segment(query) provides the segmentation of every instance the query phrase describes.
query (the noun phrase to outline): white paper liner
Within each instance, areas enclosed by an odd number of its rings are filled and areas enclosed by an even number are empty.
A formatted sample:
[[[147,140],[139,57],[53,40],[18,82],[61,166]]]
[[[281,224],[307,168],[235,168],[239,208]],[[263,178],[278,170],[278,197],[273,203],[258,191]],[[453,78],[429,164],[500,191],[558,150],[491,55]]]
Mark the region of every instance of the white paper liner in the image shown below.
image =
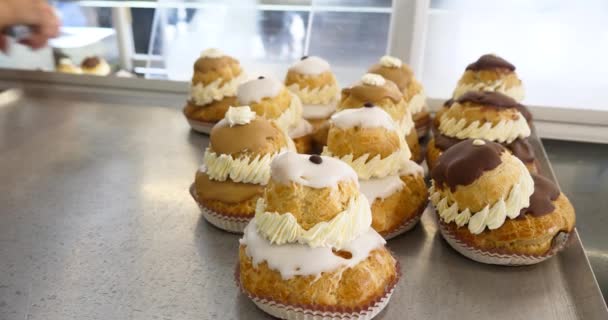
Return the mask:
[[[229,232],[234,233],[242,234],[244,229],[253,217],[253,215],[250,217],[234,216],[230,216],[215,212],[205,207],[199,202],[194,189],[194,183],[190,188],[190,193],[193,198],[198,205],[200,209],[203,216],[208,222],[216,227]]]
[[[484,250],[470,246],[456,238],[453,233],[448,230],[445,223],[441,221],[438,221],[440,231],[443,237],[449,245],[461,254],[468,258],[481,263],[509,266],[531,265],[539,263],[553,256],[558,252],[565,247],[569,237],[569,233],[563,232],[558,233],[553,240],[551,249],[547,253],[540,255],[526,255],[502,253]]]
[[[211,130],[215,124],[216,123],[209,122],[205,122],[191,119],[187,119],[190,125],[193,130],[199,132],[199,133],[210,134]]]

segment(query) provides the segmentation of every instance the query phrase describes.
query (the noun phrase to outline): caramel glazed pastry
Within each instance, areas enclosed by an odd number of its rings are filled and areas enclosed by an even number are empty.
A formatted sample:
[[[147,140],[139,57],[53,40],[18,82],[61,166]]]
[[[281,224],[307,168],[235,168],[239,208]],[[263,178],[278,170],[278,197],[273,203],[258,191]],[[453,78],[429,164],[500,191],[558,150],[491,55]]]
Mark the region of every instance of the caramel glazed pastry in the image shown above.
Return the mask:
[[[383,110],[367,102],[364,108],[342,110],[332,116],[328,139],[328,144],[322,155],[332,156],[348,164],[354,169],[358,176],[361,191],[371,203],[372,219],[372,227],[386,239],[392,238],[413,228],[417,223],[427,204],[428,193],[422,167],[410,159],[411,154],[409,149],[392,118]]]
[[[328,129],[329,129],[328,119],[335,111],[339,98],[339,87],[335,76],[332,72],[329,63],[320,57],[314,56],[304,56],[296,63],[290,67],[286,76],[285,84],[289,90],[300,98],[303,106],[303,110],[302,115],[304,119],[299,121],[303,123],[309,122],[309,125],[301,124],[297,126],[298,129],[290,132],[290,136],[295,140],[297,146],[299,141],[307,138],[314,143],[315,149],[319,150],[326,145]],[[299,153],[311,153],[309,152],[302,152],[298,149]]]
[[[66,73],[77,74],[81,74],[83,73],[81,68],[73,63],[71,59],[67,58],[60,58],[56,66],[56,70],[57,72]]]
[[[87,57],[81,62],[81,67],[82,73],[92,75],[102,76],[106,76],[110,74],[112,70],[110,66],[105,59],[101,58],[97,56],[93,56]]]
[[[346,164],[336,159],[317,155],[305,155],[287,152],[278,156],[271,164],[271,177],[263,198],[258,201],[255,217],[245,229],[240,245],[237,279],[242,291],[260,308],[273,316],[284,319],[371,319],[386,306],[400,275],[398,262],[385,247],[385,240],[370,227],[372,219],[368,201],[359,191],[356,173]]]
[[[200,57],[195,61],[190,90],[190,96],[183,111],[191,126],[194,130],[205,133],[209,133],[213,125],[224,118],[224,116],[229,107],[237,105],[236,93],[239,85],[244,82],[246,76],[238,61],[216,49],[211,48],[202,52]]]
[[[522,101],[525,95],[524,88],[521,81],[518,77],[515,71],[515,66],[502,58],[492,54],[487,54],[482,56],[476,61],[468,65],[464,73],[458,82],[457,86],[453,94],[453,98],[457,98],[469,91],[488,91],[499,92],[508,96],[518,101]]]
[[[401,91],[411,113],[414,121],[418,136],[423,137],[429,132],[431,119],[427,104],[425,92],[420,82],[414,77],[413,72],[409,66],[396,57],[388,56],[382,56],[378,63],[372,66],[368,71],[369,73],[378,74],[382,76],[386,79],[394,82]]]
[[[403,95],[395,83],[382,77],[381,75],[368,73],[361,78],[361,81],[348,88],[342,89],[341,98],[337,108],[338,111],[355,108],[362,108],[366,102],[378,106],[388,113],[397,124],[400,132],[405,138],[412,155],[412,160],[420,163],[423,159],[414,122],[407,104],[403,98]]]
[[[510,153],[500,144],[480,139],[469,139],[457,144],[441,155],[436,166],[431,172],[430,198],[438,214],[441,233],[448,243],[459,252],[469,258],[483,263],[507,265],[522,265],[538,263],[552,256],[563,247],[575,223],[574,209],[569,201],[552,182],[543,177],[529,172],[521,161]]]
[[[191,189],[192,196],[199,205],[206,220],[219,228],[232,232],[242,232],[245,226],[254,215],[256,202],[263,195],[264,187],[270,178],[270,163],[280,153],[287,150],[289,138],[285,134],[275,123],[258,116],[247,106],[234,108],[230,107],[226,113],[225,118],[216,124],[213,128],[210,135],[210,146],[204,151],[203,164],[196,173],[194,183]]]
[[[470,91],[454,101],[438,115],[433,127],[433,136],[427,147],[427,165],[432,169],[436,164],[440,154],[465,139],[484,139],[500,143],[522,161],[531,172],[538,172],[537,163],[533,149],[528,139],[531,134],[531,130],[528,121],[531,121],[531,116],[525,107],[509,97],[497,92],[490,92]]]

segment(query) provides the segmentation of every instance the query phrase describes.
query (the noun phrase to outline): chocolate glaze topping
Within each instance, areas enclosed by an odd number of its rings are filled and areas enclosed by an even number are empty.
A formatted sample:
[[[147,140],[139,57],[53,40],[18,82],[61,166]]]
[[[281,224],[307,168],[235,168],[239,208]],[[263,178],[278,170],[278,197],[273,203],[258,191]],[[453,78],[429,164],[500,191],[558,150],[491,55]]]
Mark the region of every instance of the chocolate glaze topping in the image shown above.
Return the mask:
[[[454,103],[454,99],[453,98],[449,98],[451,99],[446,100],[443,105],[444,108],[448,108]]]
[[[82,61],[81,66],[88,69],[93,68],[100,64],[100,60],[99,57],[95,56],[91,56],[93,57],[87,57]]]
[[[514,156],[515,156],[525,163],[530,163],[535,161],[535,154],[529,141],[527,138],[519,138],[508,144],[501,144],[506,148],[512,152]],[[443,151],[448,149],[462,141],[465,141],[460,139],[451,137],[441,134],[435,125],[433,125],[432,130],[434,138],[435,147]]]
[[[308,58],[308,56],[302,56],[300,60],[304,60]]]
[[[530,198],[530,206],[521,210],[520,213],[520,218],[525,214],[530,214],[534,216],[540,216],[551,213],[556,209],[553,203],[559,196],[560,192],[556,185],[546,178],[535,174],[531,174],[534,181],[534,191]]]
[[[367,108],[371,108],[374,107],[374,104],[373,104],[369,102],[365,102],[363,106]]]
[[[472,183],[482,175],[486,171],[492,170],[502,163],[501,155],[506,149],[498,143],[484,140],[485,144],[479,145],[475,145],[472,139],[468,139],[457,144],[443,153],[439,158],[437,164],[430,173],[438,188],[447,185],[453,192],[459,184],[465,186]]]
[[[515,108],[523,115],[527,122],[532,121],[532,116],[530,112],[526,107],[510,97],[499,92],[487,91],[469,91],[464,94],[454,102],[465,103],[467,102],[482,105],[486,107],[498,109],[505,108]],[[444,103],[444,107],[450,107],[454,100],[450,99]]]
[[[507,69],[513,71],[516,69],[515,66],[502,58],[492,54],[486,54],[481,56],[478,60],[472,63],[467,66],[466,70],[471,70],[475,71],[493,69]]]

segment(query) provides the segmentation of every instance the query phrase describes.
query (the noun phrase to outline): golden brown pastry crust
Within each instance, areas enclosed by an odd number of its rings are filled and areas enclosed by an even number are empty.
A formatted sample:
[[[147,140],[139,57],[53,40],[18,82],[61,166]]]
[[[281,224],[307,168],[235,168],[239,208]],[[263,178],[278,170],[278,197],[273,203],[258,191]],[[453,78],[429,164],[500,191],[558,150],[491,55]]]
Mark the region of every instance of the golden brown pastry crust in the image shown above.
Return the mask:
[[[383,236],[389,235],[401,226],[405,222],[421,214],[426,206],[428,201],[428,191],[423,176],[419,175],[407,175],[400,177],[405,184],[403,189],[384,199],[376,199],[372,204],[372,227]]]
[[[306,135],[293,139],[296,149],[297,152],[303,154],[311,154],[313,150],[313,145],[312,136],[310,135]]]
[[[509,88],[521,85],[521,80],[518,78],[516,73],[507,69],[501,68],[496,69],[486,69],[477,71],[471,70],[466,70],[458,82],[458,85],[468,84],[472,84],[480,82],[493,82],[499,80],[504,81],[505,87]]]
[[[306,120],[313,126],[313,131],[312,138],[317,148],[322,149],[323,146],[327,145],[328,134],[329,130],[329,123],[328,119],[310,119]]]
[[[415,127],[414,126],[406,136],[405,139],[411,152],[411,159],[416,162],[418,163],[422,162],[423,158],[423,155],[422,155],[419,141],[417,131]]]
[[[540,216],[535,216],[528,214],[515,219],[507,219],[503,225],[499,228],[494,230],[485,229],[482,233],[475,235],[470,233],[467,227],[458,227],[454,222],[447,224],[441,222],[455,238],[468,245],[482,250],[500,253],[526,255],[542,255],[548,252],[551,248],[553,239],[560,232],[571,232],[575,224],[575,216],[574,209],[565,195],[561,194],[553,203],[555,207],[554,212]]]
[[[328,221],[347,208],[350,199],[359,193],[357,182],[351,180],[339,182],[336,188],[313,188],[291,182],[288,186],[274,181],[271,177],[264,194],[264,198],[266,201],[266,212],[290,213],[295,217],[301,227],[307,230],[311,228],[318,223],[324,221]]]
[[[411,97],[408,93],[408,86],[410,82],[413,78],[413,73],[409,66],[403,63],[400,68],[386,67],[379,63],[372,66],[369,70],[370,73],[378,74],[382,76],[386,79],[394,82],[402,93],[407,95],[407,97]]]
[[[430,113],[424,110],[419,112],[412,115],[417,131],[419,137],[424,136],[428,133],[430,129],[431,119]]]
[[[208,104],[203,106],[196,105],[193,101],[189,100],[183,110],[184,115],[189,119],[205,122],[215,123],[223,119],[226,112],[230,106],[236,106],[236,96],[230,97],[225,97],[220,100],[215,100]]]
[[[366,101],[358,99],[355,96],[347,94],[346,95],[343,90],[342,97],[337,107],[337,111],[348,109],[359,108],[363,107],[366,102],[370,102],[380,107],[389,114],[394,121],[400,121],[404,116],[406,114],[407,106],[403,98],[396,103],[389,98],[383,98],[379,100],[375,101]]]
[[[311,308],[357,308],[362,307],[382,297],[398,280],[397,262],[387,249],[383,247],[372,251],[367,258],[351,268],[322,273],[318,279],[314,276],[295,276],[284,281],[279,272],[269,268],[265,261],[254,267],[251,258],[246,255],[245,246],[241,245],[239,251],[239,275],[241,286],[249,295],[276,301],[283,304],[296,305],[305,305]]]
[[[479,104],[468,102],[462,103],[454,102],[449,109],[447,109],[444,113],[448,118],[465,119],[467,124],[468,125],[476,121],[481,123],[490,122],[494,125],[498,124],[501,120],[510,121],[519,119],[523,115],[515,108],[503,108],[499,109],[486,106]]]
[[[260,117],[257,117],[246,125],[240,125],[231,127],[227,125],[216,125],[212,130],[210,136],[210,149],[217,153],[230,155],[236,158],[243,156],[253,156],[271,154],[275,153],[282,149],[287,147],[287,137],[279,127],[274,122]]]
[[[193,85],[201,83],[205,86],[211,83],[217,79],[223,79],[222,84],[223,84],[241,75],[242,70],[238,61],[231,57],[227,56],[223,56],[219,58],[200,57],[194,64],[194,72],[191,80]]]
[[[325,86],[332,85],[336,85],[337,81],[334,75],[331,71],[326,71],[317,75],[307,75],[299,73],[293,70],[289,70],[286,76],[285,85],[288,86],[293,84],[297,84],[301,88],[321,88]]]
[[[292,97],[291,93],[284,87],[276,97],[265,97],[260,102],[250,103],[250,107],[252,111],[256,112],[257,115],[264,117],[268,119],[276,119],[280,117],[284,111],[288,109],[291,103]]]
[[[223,182],[210,180],[207,174],[203,172],[197,171],[194,184],[197,203],[219,214],[230,216],[249,217],[253,217],[255,213],[255,208],[257,200],[263,195],[264,186],[253,184],[236,183],[229,180]]]
[[[332,126],[329,131],[327,142],[329,150],[336,156],[341,157],[347,155],[352,154],[354,159],[366,154],[370,154],[369,160],[379,154],[382,159],[396,152],[400,149],[400,140],[396,131],[390,131],[385,128],[364,128],[356,127],[344,129]]]

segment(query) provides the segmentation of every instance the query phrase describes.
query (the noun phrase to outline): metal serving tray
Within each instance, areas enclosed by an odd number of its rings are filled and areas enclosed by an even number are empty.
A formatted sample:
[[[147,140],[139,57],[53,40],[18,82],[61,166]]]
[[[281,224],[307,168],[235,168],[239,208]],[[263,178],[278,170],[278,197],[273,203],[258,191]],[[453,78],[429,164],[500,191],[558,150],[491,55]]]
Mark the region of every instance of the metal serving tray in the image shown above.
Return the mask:
[[[255,319],[270,318],[237,291],[233,278],[239,236],[223,232],[206,223],[188,192],[208,141],[206,136],[191,131],[180,110],[186,93],[187,85],[167,82],[1,71],[0,88],[25,88],[0,106],[0,291],[0,319]],[[570,246],[556,257],[535,266],[507,267],[484,265],[467,259],[449,247],[438,234],[435,218],[427,213],[418,227],[388,243],[401,262],[403,277],[388,306],[377,319],[608,319],[608,312],[577,233],[573,233]],[[540,141],[536,138],[532,140],[544,173],[555,180]]]

